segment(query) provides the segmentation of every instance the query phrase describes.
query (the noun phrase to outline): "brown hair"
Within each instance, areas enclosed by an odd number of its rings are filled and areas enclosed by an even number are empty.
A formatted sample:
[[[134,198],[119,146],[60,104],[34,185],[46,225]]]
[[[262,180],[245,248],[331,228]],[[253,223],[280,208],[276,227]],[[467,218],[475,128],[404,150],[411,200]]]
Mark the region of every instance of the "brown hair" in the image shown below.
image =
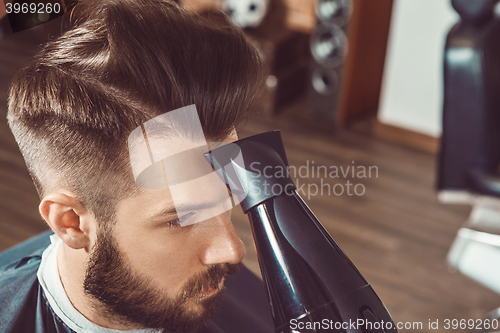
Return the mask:
[[[41,198],[58,187],[65,187],[73,191],[84,206],[90,209],[99,221],[110,220],[114,211],[114,204],[131,193],[135,187],[128,159],[127,138],[132,130],[151,118],[186,105],[195,104],[206,137],[214,141],[226,137],[248,109],[260,92],[263,80],[261,61],[258,53],[247,41],[239,29],[228,25],[222,26],[187,11],[173,2],[165,0],[81,0],[72,13],[74,26],[60,37],[46,45],[30,64],[15,76],[9,92],[8,122],[27,164]]]

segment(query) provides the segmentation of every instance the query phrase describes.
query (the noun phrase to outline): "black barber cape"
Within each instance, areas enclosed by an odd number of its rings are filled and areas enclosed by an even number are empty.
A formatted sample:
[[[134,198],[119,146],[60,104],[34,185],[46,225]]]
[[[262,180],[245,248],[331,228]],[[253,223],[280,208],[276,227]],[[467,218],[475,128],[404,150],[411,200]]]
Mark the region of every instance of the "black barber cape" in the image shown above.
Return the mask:
[[[0,333],[65,333],[74,331],[68,327],[55,315],[45,298],[43,290],[37,279],[37,271],[41,261],[42,252],[50,243],[49,237],[51,233],[47,232],[7,251],[0,255]],[[264,287],[262,281],[243,266],[240,273],[227,278],[225,284],[227,289],[224,294],[219,311],[207,327],[196,333],[272,333],[274,330]]]

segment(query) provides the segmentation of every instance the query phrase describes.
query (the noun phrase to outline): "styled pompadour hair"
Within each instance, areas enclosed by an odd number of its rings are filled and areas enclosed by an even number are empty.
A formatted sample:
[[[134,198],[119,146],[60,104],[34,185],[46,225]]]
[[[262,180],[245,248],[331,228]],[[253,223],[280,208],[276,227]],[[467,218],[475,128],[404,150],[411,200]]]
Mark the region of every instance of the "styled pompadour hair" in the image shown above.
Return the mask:
[[[163,0],[81,0],[72,12],[72,27],[60,37],[48,43],[27,67],[21,70],[14,79],[9,92],[8,121],[41,198],[59,188],[67,188],[75,194],[82,204],[91,210],[100,222],[112,219],[116,202],[132,194],[136,188],[129,163],[127,138],[131,131],[146,121],[166,112],[195,103],[205,136],[215,141],[226,137],[239,122],[261,91],[264,77],[259,53],[249,43],[240,29],[229,25],[220,25],[188,11],[171,1]]]

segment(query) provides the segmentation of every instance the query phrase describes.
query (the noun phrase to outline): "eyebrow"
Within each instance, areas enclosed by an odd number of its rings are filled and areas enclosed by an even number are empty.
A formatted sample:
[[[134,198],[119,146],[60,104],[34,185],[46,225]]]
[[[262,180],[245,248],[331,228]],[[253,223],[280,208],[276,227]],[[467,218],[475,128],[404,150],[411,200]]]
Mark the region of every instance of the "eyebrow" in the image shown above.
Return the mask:
[[[202,209],[211,207],[215,204],[220,203],[216,201],[212,201],[210,202],[206,202],[198,204],[178,205],[179,207],[178,211],[194,211]],[[177,215],[177,210],[175,205],[170,207],[165,208],[159,212],[149,217],[152,219],[155,219],[166,216],[171,215]]]
[[[155,214],[150,217],[153,218],[164,216],[167,215],[172,215],[177,214],[177,212],[175,206],[171,207],[169,207],[162,210],[158,213]]]

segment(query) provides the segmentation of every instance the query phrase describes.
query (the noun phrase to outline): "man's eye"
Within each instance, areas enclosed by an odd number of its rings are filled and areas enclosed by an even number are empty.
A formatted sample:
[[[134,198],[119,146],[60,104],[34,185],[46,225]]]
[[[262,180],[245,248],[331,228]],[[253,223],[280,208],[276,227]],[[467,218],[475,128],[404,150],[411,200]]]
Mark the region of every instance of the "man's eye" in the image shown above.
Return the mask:
[[[173,220],[168,222],[168,226],[171,227],[180,227],[181,222],[179,218]]]
[[[181,220],[182,218],[182,222],[186,222],[186,219],[196,214],[195,212],[190,212],[186,214],[169,222],[168,223],[169,227],[181,227]]]

